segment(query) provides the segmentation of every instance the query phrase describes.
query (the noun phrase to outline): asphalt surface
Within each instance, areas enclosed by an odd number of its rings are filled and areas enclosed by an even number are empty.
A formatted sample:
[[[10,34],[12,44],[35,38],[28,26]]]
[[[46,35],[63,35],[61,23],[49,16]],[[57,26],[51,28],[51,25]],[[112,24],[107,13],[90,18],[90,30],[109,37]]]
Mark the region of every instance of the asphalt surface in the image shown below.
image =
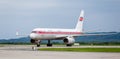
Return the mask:
[[[108,53],[104,52],[59,52],[45,51],[37,51],[37,47],[36,50],[34,50],[31,48],[35,46],[27,45],[7,45],[2,47],[0,47],[0,59],[120,59],[120,53],[114,53],[108,52],[110,53],[106,52]],[[85,47],[93,47],[91,46],[72,46],[77,48],[78,47],[84,48]],[[119,46],[109,46],[108,47],[115,47],[119,48]],[[100,47],[101,49],[102,46],[93,46],[94,47]],[[46,46],[43,46],[39,48],[45,47]],[[104,47],[107,47],[107,46],[103,46]],[[56,48],[58,47],[56,46],[55,46]]]

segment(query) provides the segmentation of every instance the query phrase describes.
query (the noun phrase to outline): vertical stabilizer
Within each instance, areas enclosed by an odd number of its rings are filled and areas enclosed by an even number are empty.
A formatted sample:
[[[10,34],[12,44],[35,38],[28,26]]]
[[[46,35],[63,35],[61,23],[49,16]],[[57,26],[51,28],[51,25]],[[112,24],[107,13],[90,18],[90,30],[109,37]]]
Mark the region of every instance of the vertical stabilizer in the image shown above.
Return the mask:
[[[83,27],[84,15],[84,10],[81,10],[80,16],[79,16],[77,25],[76,26],[75,30],[78,32],[82,32],[83,31]]]

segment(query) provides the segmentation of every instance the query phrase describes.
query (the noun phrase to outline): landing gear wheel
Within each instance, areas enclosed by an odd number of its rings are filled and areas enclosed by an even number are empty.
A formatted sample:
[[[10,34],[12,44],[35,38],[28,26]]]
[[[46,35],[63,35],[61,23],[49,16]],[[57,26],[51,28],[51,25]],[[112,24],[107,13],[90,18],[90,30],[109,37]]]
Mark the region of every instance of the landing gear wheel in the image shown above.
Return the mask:
[[[52,44],[47,44],[48,47],[52,47]]]
[[[71,44],[66,44],[67,47],[71,47],[73,45]]]
[[[40,47],[40,44],[37,44],[37,47]]]

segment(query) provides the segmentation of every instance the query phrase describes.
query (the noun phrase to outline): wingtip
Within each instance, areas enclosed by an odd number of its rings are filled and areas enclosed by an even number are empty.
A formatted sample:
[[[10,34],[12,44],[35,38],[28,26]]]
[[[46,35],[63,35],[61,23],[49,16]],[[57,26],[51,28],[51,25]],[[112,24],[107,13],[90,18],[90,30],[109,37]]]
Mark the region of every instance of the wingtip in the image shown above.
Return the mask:
[[[20,35],[18,34],[20,33],[16,32],[16,36]]]

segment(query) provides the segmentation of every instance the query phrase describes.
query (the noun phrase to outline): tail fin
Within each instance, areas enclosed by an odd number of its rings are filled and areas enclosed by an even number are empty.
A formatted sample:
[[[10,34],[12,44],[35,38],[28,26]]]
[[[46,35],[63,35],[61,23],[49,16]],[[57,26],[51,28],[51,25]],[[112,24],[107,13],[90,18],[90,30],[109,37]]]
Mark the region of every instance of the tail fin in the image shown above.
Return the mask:
[[[77,25],[76,26],[75,30],[78,32],[82,32],[83,30],[83,26],[84,16],[84,12],[85,11],[81,10],[80,16],[79,16]]]

